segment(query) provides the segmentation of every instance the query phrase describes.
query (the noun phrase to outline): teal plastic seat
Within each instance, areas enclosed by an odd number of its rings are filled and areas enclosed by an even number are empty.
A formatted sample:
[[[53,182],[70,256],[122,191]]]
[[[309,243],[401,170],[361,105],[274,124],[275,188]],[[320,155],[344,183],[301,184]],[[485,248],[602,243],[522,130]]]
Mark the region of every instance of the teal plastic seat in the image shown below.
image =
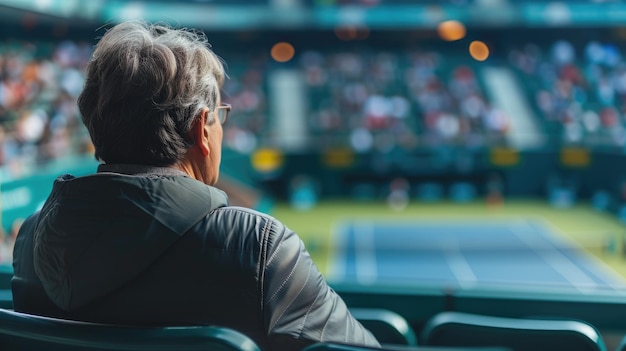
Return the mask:
[[[13,276],[13,270],[12,265],[8,264],[0,264],[0,290],[10,290],[11,288],[11,279]]]
[[[621,340],[619,344],[615,350],[618,351],[626,351],[626,336],[624,336]]]
[[[376,350],[377,351],[511,351],[510,349],[502,347],[448,347],[426,346],[411,346],[387,345],[382,348],[376,348],[343,344],[335,343],[327,343],[316,343],[305,348],[301,351],[372,351]]]
[[[440,346],[475,346],[479,347],[492,346],[500,346],[507,347],[515,351],[550,351],[557,350],[580,351],[606,351],[605,343],[596,328],[585,322],[576,320],[552,319],[534,319],[497,317],[458,312],[441,312],[429,319],[424,327],[420,336],[420,341],[423,345]]]
[[[13,270],[12,265],[8,264],[0,264],[0,308],[5,308],[9,309],[13,308],[13,301],[11,287],[11,280],[13,276]]]
[[[0,308],[7,309],[12,309],[13,307],[13,299],[12,290],[10,289],[0,289]]]
[[[0,308],[0,350],[7,351],[36,351],[40,350],[53,351],[102,351],[106,350],[129,351],[149,350],[172,351],[192,351],[197,350],[210,351],[260,351],[259,347],[249,338],[240,332],[227,328],[215,326],[161,327],[131,327],[72,321],[31,315]]]
[[[390,310],[377,308],[351,308],[350,312],[360,323],[374,335],[381,344],[389,344],[413,346],[418,344],[416,333],[405,318],[399,314]]]

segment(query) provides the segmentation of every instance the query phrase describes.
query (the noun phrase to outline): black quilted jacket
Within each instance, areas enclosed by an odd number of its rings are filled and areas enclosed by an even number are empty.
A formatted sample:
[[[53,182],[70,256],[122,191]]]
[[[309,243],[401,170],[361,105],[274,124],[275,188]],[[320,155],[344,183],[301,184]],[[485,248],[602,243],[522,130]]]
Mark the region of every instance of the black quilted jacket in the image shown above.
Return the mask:
[[[236,329],[248,335],[264,350],[297,350],[316,341],[329,341],[378,346],[376,339],[351,316],[344,302],[326,283],[297,235],[273,217],[250,209],[228,206],[226,194],[217,189],[203,184],[174,169],[137,166],[105,166],[96,174],[83,177],[63,176],[55,181],[52,192],[41,210],[26,220],[18,235],[14,252],[14,277],[12,283],[15,310],[48,316],[98,322],[137,325],[182,325],[215,324]]]

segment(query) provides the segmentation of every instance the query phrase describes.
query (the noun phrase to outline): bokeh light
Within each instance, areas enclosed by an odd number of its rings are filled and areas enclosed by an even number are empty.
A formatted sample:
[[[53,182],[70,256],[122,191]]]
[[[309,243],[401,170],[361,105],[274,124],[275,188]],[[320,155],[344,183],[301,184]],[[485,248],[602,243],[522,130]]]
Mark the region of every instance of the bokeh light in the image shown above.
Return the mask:
[[[469,46],[469,50],[471,57],[478,61],[485,61],[489,56],[490,52],[488,47],[484,42],[476,40],[477,41],[472,41]]]
[[[271,50],[271,56],[275,61],[280,62],[287,62],[291,60],[295,55],[295,51],[294,47],[290,43],[284,42],[279,42],[274,45]]]
[[[36,27],[38,23],[38,19],[36,14],[31,13],[27,13],[22,16],[22,27],[25,29],[32,29]]]
[[[442,39],[446,41],[454,41],[459,40],[465,37],[466,33],[466,29],[464,25],[460,22],[455,20],[448,20],[440,23],[437,28],[437,32]]]
[[[368,38],[370,33],[369,29],[366,27],[344,26],[335,27],[334,32],[337,37],[338,38],[343,41],[358,40],[363,40]]]

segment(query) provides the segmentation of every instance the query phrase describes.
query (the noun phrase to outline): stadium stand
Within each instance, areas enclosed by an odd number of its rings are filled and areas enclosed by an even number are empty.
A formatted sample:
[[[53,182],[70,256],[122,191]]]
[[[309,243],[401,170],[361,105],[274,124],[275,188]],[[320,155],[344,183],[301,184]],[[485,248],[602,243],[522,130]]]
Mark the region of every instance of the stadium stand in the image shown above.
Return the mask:
[[[228,50],[227,72],[229,77],[225,82],[223,89],[223,95],[224,101],[236,107],[231,111],[232,115],[225,129],[224,142],[225,146],[240,153],[247,154],[258,148],[262,138],[269,134],[268,130],[271,123],[269,116],[268,95],[268,59],[261,49],[244,53]]]
[[[533,105],[548,134],[554,135],[552,139],[558,145],[563,144],[586,145],[594,148],[619,149],[624,146],[624,124],[622,116],[624,90],[623,82],[624,68],[621,60],[622,54],[620,49],[616,44],[594,40],[579,42],[560,39],[550,43],[528,43],[524,46],[511,49],[509,57],[512,68],[516,70],[522,84],[527,91],[528,99]]]
[[[310,131],[321,147],[338,146],[350,146],[358,152],[384,151],[396,147],[409,151],[417,147],[435,148],[444,144],[473,149],[506,142],[509,124],[505,115],[491,104],[484,92],[483,84],[473,66],[466,60],[457,60],[433,50],[409,50],[403,52],[359,50],[348,51],[307,51],[300,56],[300,63],[311,106],[308,119]]]

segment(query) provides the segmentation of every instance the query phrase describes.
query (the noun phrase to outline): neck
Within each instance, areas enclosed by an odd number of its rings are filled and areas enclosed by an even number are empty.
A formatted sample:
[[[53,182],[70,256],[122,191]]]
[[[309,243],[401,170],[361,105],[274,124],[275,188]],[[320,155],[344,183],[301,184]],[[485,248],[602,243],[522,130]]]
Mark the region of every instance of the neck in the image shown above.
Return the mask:
[[[212,185],[213,183],[209,178],[204,167],[196,162],[191,162],[190,158],[185,158],[180,162],[176,165],[174,167],[186,173],[190,177],[202,182],[208,185]]]

